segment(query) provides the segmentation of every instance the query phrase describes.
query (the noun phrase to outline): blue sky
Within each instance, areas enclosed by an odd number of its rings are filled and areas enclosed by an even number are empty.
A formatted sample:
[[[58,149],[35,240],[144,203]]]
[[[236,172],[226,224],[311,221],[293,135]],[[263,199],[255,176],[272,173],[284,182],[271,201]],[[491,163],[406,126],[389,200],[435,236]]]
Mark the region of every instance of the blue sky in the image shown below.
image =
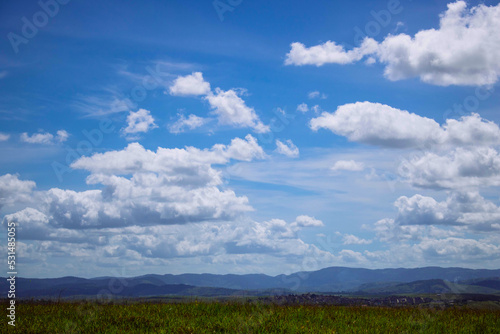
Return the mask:
[[[500,155],[499,104],[500,48],[499,29],[500,7],[496,1],[359,1],[354,3],[335,1],[293,2],[234,1],[150,2],[42,1],[13,1],[0,3],[0,216],[4,227],[10,220],[18,223],[19,274],[30,277],[126,275],[193,272],[278,274],[337,265],[357,267],[414,267],[431,265],[498,268],[500,255]]]

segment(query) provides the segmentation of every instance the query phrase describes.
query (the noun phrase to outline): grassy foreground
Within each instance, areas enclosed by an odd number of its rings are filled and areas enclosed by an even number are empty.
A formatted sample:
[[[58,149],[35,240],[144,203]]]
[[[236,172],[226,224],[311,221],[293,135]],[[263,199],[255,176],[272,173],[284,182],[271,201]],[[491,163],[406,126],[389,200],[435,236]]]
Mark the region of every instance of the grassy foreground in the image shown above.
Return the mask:
[[[250,304],[233,302],[215,303],[196,302],[182,303],[157,303],[99,304],[91,302],[41,304],[20,302],[16,308],[16,327],[8,326],[6,317],[0,327],[2,333],[499,333],[500,325],[500,310],[476,310],[461,308],[438,309],[420,308],[398,308],[319,306],[281,306],[270,304]]]

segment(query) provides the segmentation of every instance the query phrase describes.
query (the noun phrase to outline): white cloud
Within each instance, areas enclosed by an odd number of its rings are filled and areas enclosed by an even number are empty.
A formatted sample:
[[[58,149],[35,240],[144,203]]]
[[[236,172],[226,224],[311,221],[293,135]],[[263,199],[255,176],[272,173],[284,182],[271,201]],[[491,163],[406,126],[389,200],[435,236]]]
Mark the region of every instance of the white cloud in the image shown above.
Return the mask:
[[[204,95],[204,99],[207,100],[212,110],[212,114],[216,115],[220,125],[228,125],[239,128],[248,127],[253,128],[256,133],[265,133],[270,131],[270,127],[262,123],[253,108],[247,106],[244,100],[240,96],[246,91],[243,89],[230,89],[225,91],[217,87],[214,92],[211,91],[210,84],[203,79],[201,72],[196,72],[185,77],[178,77],[170,88],[171,94],[176,95],[189,96]],[[174,126],[174,131],[177,129]]]
[[[183,179],[183,176],[190,177],[205,175],[205,170],[211,177],[219,174],[212,172],[210,164],[226,164],[230,159],[243,160],[247,161],[252,157],[263,158],[263,150],[257,143],[255,138],[251,135],[247,135],[244,140],[236,138],[231,141],[231,145],[216,144],[210,149],[201,150],[194,147],[187,147],[183,149],[174,148],[172,149],[159,147],[156,152],[144,149],[139,143],[130,143],[124,150],[118,151],[112,151],[101,154],[95,154],[91,157],[83,157],[74,162],[71,166],[73,168],[84,169],[96,174],[105,173],[127,174],[138,172],[170,173],[177,176],[177,180]]]
[[[321,99],[325,99],[328,97],[323,93],[318,92],[320,91],[312,91],[308,93],[308,98],[311,99],[315,99],[319,98]]]
[[[361,253],[346,249],[343,249],[343,250],[339,252],[339,256],[342,260],[342,262],[349,263],[365,263],[368,261],[367,260]]]
[[[171,124],[168,128],[170,132],[176,134],[184,132],[187,129],[192,130],[199,127],[203,126],[208,120],[204,118],[191,114],[186,118],[184,115],[180,114],[177,116],[179,116],[178,120]]]
[[[37,222],[35,227],[40,230],[42,226],[75,230],[113,228],[131,226],[143,226],[181,224],[204,221],[221,221],[233,219],[252,209],[246,197],[238,197],[231,189],[221,190],[221,172],[213,168],[211,164],[227,164],[231,159],[247,161],[266,157],[264,153],[254,137],[248,135],[244,139],[234,138],[229,145],[219,144],[210,149],[201,150],[193,147],[182,149],[170,149],[160,148],[155,152],[147,150],[137,143],[129,144],[124,150],[108,152],[80,158],[70,166],[75,169],[84,169],[91,173],[86,180],[89,185],[101,185],[95,190],[76,191],[55,188],[32,195],[33,182],[20,181],[17,176],[8,174],[0,177],[0,195],[3,203],[11,204],[22,199],[33,202],[32,207],[47,217],[42,225]],[[30,211],[10,218],[24,217]]]
[[[62,142],[66,141],[68,139],[69,135],[69,133],[67,131],[63,130],[58,130],[57,132],[56,139],[57,141]]]
[[[198,261],[201,255],[213,265],[220,266],[223,261],[237,262],[241,258],[247,259],[245,266],[252,268],[251,264],[269,265],[275,261],[284,262],[289,265],[301,260],[309,259],[314,261],[315,266],[325,266],[336,259],[333,255],[301,240],[297,233],[303,229],[323,226],[322,222],[308,216],[298,216],[294,222],[290,223],[280,219],[272,219],[260,222],[247,220],[213,221],[208,220],[197,222],[195,227],[191,224],[175,224],[167,226],[152,224],[145,216],[134,225],[101,226],[92,224],[92,213],[84,217],[83,227],[78,219],[83,217],[72,212],[64,212],[68,205],[85,210],[94,202],[85,200],[69,204],[69,196],[62,202],[49,204],[50,215],[29,207],[4,217],[3,224],[12,221],[18,222],[18,236],[20,240],[21,258],[43,252],[44,257],[36,256],[41,261],[51,261],[57,253],[59,261],[66,256],[73,261],[77,258],[91,266],[120,261],[121,265],[131,264],[136,261],[146,264],[165,264],[164,260],[180,259],[184,262]],[[119,215],[122,219],[131,219],[123,210]],[[68,196],[61,189],[59,196]]]
[[[398,212],[394,219],[387,218],[377,221],[373,226],[367,228],[373,230],[380,241],[388,243],[388,251],[364,252],[368,258],[380,262],[392,263],[397,262],[402,263],[410,261],[416,265],[423,265],[427,263],[470,266],[478,261],[497,260],[500,253],[497,236],[500,231],[500,207],[482,197],[479,192],[453,192],[445,200],[440,202],[431,197],[422,196],[417,194],[411,197],[402,196],[395,202]],[[479,240],[470,238],[469,235],[482,234],[486,236]]]
[[[243,161],[250,161],[256,159],[262,159],[267,158],[262,148],[258,144],[256,138],[249,134],[250,135],[245,136],[245,140],[239,138],[235,138],[231,140],[231,144],[227,147],[223,146],[217,146],[218,149],[225,150],[225,154],[224,155],[228,158]]]
[[[398,229],[400,233],[418,233],[422,230],[417,227],[404,227],[407,226],[434,226],[438,225],[445,226],[456,226],[465,231],[494,231],[499,229],[495,226],[500,219],[500,207],[482,197],[477,191],[471,191],[467,192],[455,192],[450,194],[445,201],[438,202],[433,198],[417,194],[411,197],[402,196],[397,199],[394,204],[397,207],[398,211],[395,219],[383,219],[375,224],[379,229],[378,232],[388,231]]]
[[[299,150],[297,146],[293,144],[294,143],[290,140],[286,140],[286,142],[284,143],[277,139],[276,142],[276,147],[277,145],[276,152],[283,155],[284,155],[288,157],[295,158],[299,156]]]
[[[457,145],[462,146],[475,146],[500,145],[500,129],[498,125],[491,121],[482,119],[479,114],[474,113],[470,115],[461,117],[460,120],[451,119],[447,119],[445,123],[442,127],[445,133],[444,139],[444,143],[453,146]]]
[[[449,237],[451,238],[439,239],[427,239],[415,246],[416,249],[423,253],[426,257],[431,258],[435,257],[444,258],[454,261],[459,260],[465,260],[469,261],[478,260],[497,259],[500,254],[500,246],[486,243],[478,240],[470,239],[457,238]]]
[[[312,111],[317,115],[322,111],[321,107],[319,105],[315,105],[311,107],[311,111]]]
[[[173,84],[169,88],[171,95],[186,96],[190,96],[206,95],[210,93],[210,84],[204,80],[201,72],[194,72],[190,75],[184,76],[185,77],[180,76],[174,80]]]
[[[418,76],[424,82],[437,85],[483,85],[497,82],[500,71],[500,38],[497,33],[500,29],[500,5],[492,6],[479,5],[468,9],[465,0],[448,4],[448,8],[440,17],[439,29],[420,30],[413,37],[406,34],[389,35],[380,43],[370,38],[366,38],[360,47],[347,51],[342,46],[330,41],[323,44],[307,48],[302,43],[293,43],[285,61],[286,65],[313,65],[320,66],[327,63],[346,64],[358,61],[367,55],[386,65],[385,76],[391,80],[399,80]]]
[[[448,229],[438,228],[432,225],[402,225],[398,223],[393,219],[386,218],[378,221],[374,224],[372,229],[376,232],[376,237],[383,242],[388,242],[391,244],[401,244],[401,242],[418,242],[425,239],[438,239],[453,236],[460,236],[464,234],[456,229],[446,228]]]
[[[324,225],[322,221],[306,215],[301,215],[297,217],[294,223],[292,223],[293,226],[308,227],[319,227],[324,226]]]
[[[8,134],[0,133],[0,142],[3,141],[7,141],[10,137],[10,135]]]
[[[361,171],[365,168],[363,163],[357,162],[353,160],[338,160],[331,168],[331,170],[334,171],[344,170],[349,171]]]
[[[417,147],[424,148],[436,147],[444,145],[453,146],[459,145],[464,146],[476,146],[496,144],[500,141],[500,129],[495,123],[484,120],[477,114],[463,117],[459,120],[448,119],[442,127],[432,119],[427,118],[379,103],[365,102],[357,102],[340,106],[334,113],[323,112],[319,117],[311,119],[310,124],[311,129],[315,131],[321,128],[328,129],[338,135],[342,135],[353,141],[386,147],[403,148]]]
[[[318,118],[313,118],[310,122],[310,126],[312,130],[316,131],[321,128],[325,128],[330,130],[336,134],[344,136],[350,140],[383,146],[394,147],[405,147],[423,145],[427,143],[437,143],[440,141],[441,133],[440,125],[433,120],[416,115],[403,110],[396,109],[384,104],[367,102],[358,102],[351,104],[346,104],[338,107],[335,113],[323,112]]]
[[[457,148],[444,155],[439,155],[432,152],[426,152],[421,155],[407,160],[403,160],[399,168],[399,174],[414,186],[425,188],[444,189],[450,189],[473,188],[481,186],[496,186],[500,185],[500,155],[495,149],[491,148],[478,147],[469,149],[463,148]]]
[[[31,135],[31,136],[26,133],[22,133],[20,138],[22,142],[30,143],[35,144],[55,144],[53,143],[58,142],[60,143],[66,141],[69,136],[69,134],[64,130],[58,130],[56,136],[55,136],[50,133],[36,133]]]
[[[309,111],[308,105],[305,103],[303,103],[298,105],[296,110],[301,112],[303,113],[307,113],[305,112]]]
[[[0,176],[0,209],[5,206],[11,206],[15,204],[19,204],[22,202],[28,202],[32,196],[33,190],[36,186],[35,182],[31,181],[26,181],[20,180],[18,175],[8,174]]]
[[[205,97],[213,110],[213,114],[217,115],[220,124],[238,127],[251,127],[258,133],[265,133],[270,131],[269,126],[265,125],[261,122],[254,109],[247,106],[236,90],[232,89],[224,91],[219,88],[215,88],[215,94],[211,93]]]
[[[342,240],[344,245],[364,245],[371,244],[372,242],[372,240],[368,240],[360,238],[354,235],[349,234],[345,234],[347,235],[344,235]]]
[[[126,135],[135,134],[142,132],[145,133],[150,130],[159,127],[155,123],[154,119],[151,115],[150,111],[143,109],[139,109],[136,113],[131,111],[127,117],[127,127],[122,128],[122,133]]]
[[[362,46],[346,52],[343,46],[338,45],[334,42],[328,41],[323,44],[307,48],[306,48],[304,44],[297,42],[291,44],[291,49],[285,60],[285,65],[313,65],[320,66],[327,63],[346,64],[350,64],[363,58],[366,54],[370,54],[376,51],[378,46],[377,42],[371,39],[364,39]]]

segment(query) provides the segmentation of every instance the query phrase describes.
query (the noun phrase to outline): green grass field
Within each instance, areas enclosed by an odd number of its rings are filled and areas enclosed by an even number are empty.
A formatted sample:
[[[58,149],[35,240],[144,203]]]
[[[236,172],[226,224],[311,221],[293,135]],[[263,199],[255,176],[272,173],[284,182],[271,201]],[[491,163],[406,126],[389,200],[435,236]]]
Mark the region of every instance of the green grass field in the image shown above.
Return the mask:
[[[1,333],[236,333],[500,333],[500,310],[477,310],[462,308],[436,309],[415,307],[409,308],[350,307],[336,306],[281,306],[270,304],[227,302],[146,303],[110,304],[98,304],[93,302],[37,304],[20,302],[16,308],[16,327],[8,326],[4,315]]]

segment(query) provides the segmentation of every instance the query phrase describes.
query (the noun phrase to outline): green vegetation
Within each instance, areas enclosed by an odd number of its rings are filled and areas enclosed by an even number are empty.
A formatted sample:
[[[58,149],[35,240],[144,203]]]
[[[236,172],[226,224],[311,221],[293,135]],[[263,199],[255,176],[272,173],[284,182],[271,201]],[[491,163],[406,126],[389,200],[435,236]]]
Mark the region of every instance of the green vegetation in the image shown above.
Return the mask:
[[[233,302],[222,302],[138,303],[99,304],[95,302],[72,302],[50,303],[20,302],[16,306],[16,328],[8,326],[5,318],[2,324],[0,332],[5,333],[238,333],[498,333],[500,326],[500,311],[459,308],[436,309],[415,307],[411,308],[355,307],[331,306],[281,306],[273,304]],[[2,303],[4,311],[7,304]]]

